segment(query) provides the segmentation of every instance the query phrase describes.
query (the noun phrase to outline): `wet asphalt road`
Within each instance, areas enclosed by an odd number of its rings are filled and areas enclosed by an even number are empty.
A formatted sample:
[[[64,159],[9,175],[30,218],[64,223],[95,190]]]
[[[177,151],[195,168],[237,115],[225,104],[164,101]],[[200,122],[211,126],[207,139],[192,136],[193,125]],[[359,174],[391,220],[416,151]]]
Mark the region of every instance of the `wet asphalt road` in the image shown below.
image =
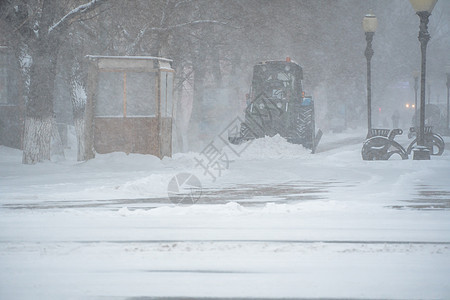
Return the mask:
[[[244,184],[231,186],[218,189],[201,189],[201,196],[196,203],[208,205],[219,204],[225,204],[229,202],[235,202],[245,207],[261,207],[269,203],[276,203],[280,204],[291,203],[296,203],[304,201],[325,200],[329,197],[330,190],[340,190],[355,186],[358,183],[346,182],[347,183],[337,182],[304,181],[300,182],[288,182],[275,185],[259,184]],[[9,203],[1,205],[2,208],[9,209],[36,209],[40,210],[59,209],[88,209],[97,208],[111,210],[116,210],[125,206],[131,209],[150,209],[162,206],[175,204],[167,197],[161,197],[159,198],[121,199],[103,200],[47,201],[34,201],[31,203]],[[394,209],[437,210],[450,210],[450,192],[428,185],[419,185],[415,187],[413,195],[410,199],[400,199],[399,204],[390,207]],[[187,194],[179,194],[180,199],[186,198]]]

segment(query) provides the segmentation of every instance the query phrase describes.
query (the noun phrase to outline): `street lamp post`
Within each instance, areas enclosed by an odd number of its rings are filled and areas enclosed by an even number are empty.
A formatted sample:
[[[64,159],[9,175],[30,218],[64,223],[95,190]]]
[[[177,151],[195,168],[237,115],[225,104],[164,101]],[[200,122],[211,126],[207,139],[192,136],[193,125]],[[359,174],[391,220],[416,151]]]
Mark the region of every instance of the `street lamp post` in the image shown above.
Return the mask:
[[[446,66],[445,68],[445,72],[447,76],[447,126],[445,132],[446,130],[447,135],[450,135],[450,101],[449,97],[450,91],[450,66]]]
[[[430,160],[430,151],[425,146],[424,132],[425,122],[425,88],[426,66],[426,50],[427,44],[430,38],[430,34],[428,32],[428,27],[429,17],[437,1],[438,0],[409,0],[420,19],[420,27],[418,39],[419,39],[421,46],[421,82],[420,105],[420,113],[419,130],[417,140],[417,145],[413,153],[413,160]]]
[[[363,28],[365,32],[366,40],[367,44],[366,46],[365,55],[367,62],[367,100],[368,122],[368,137],[372,136],[371,135],[372,124],[371,113],[371,59],[374,53],[372,47],[372,43],[373,37],[377,27],[377,21],[376,16],[370,13],[365,15],[363,19]]]
[[[450,81],[450,66],[447,66],[446,69],[447,83],[446,81],[447,91],[447,125],[446,130],[448,135],[450,135],[450,107],[449,109],[450,103],[449,99]]]
[[[418,83],[419,73],[418,71],[414,71],[413,75],[414,79],[414,83],[415,99],[414,122],[414,127],[417,127],[418,123],[417,117],[418,97],[417,99],[418,93]]]

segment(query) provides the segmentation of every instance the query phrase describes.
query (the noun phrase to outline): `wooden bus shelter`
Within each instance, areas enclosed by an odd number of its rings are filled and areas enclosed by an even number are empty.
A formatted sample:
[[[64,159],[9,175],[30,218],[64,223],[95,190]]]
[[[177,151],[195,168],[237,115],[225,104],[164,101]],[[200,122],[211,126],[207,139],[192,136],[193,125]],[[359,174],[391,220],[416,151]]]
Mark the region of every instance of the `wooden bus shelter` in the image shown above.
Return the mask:
[[[89,61],[88,94],[86,109],[85,148],[87,152],[85,156],[87,160],[93,157],[95,152],[100,153],[120,152],[131,153],[151,154],[161,158],[172,155],[173,84],[174,72],[171,66],[172,61],[164,58],[141,56],[88,56]]]

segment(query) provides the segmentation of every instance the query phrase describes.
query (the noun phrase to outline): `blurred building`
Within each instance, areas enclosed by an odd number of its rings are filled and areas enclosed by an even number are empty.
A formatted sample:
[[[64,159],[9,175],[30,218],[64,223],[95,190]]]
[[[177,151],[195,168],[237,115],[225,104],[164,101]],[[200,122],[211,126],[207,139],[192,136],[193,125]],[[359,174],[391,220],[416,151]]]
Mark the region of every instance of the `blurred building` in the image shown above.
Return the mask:
[[[0,144],[9,147],[21,149],[22,147],[23,132],[25,108],[24,98],[23,97],[20,86],[21,84],[19,68],[13,52],[7,46],[0,46]]]

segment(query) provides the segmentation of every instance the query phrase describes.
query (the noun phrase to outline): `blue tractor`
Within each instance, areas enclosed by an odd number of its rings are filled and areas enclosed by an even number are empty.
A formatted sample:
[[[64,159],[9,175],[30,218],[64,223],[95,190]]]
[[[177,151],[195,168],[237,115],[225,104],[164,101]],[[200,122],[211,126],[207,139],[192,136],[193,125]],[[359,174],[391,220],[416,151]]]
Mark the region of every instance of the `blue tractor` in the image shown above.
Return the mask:
[[[246,141],[267,136],[271,137],[277,134],[285,138],[289,143],[300,144],[309,149],[314,153],[322,134],[320,130],[315,134],[314,102],[312,97],[305,96],[302,87],[303,72],[301,66],[295,63],[288,58],[286,61],[266,61],[256,64],[253,69],[253,76],[251,89],[247,97],[247,106],[245,110],[245,121],[241,123],[240,131],[238,136],[229,136],[229,141],[234,144],[239,144]]]

